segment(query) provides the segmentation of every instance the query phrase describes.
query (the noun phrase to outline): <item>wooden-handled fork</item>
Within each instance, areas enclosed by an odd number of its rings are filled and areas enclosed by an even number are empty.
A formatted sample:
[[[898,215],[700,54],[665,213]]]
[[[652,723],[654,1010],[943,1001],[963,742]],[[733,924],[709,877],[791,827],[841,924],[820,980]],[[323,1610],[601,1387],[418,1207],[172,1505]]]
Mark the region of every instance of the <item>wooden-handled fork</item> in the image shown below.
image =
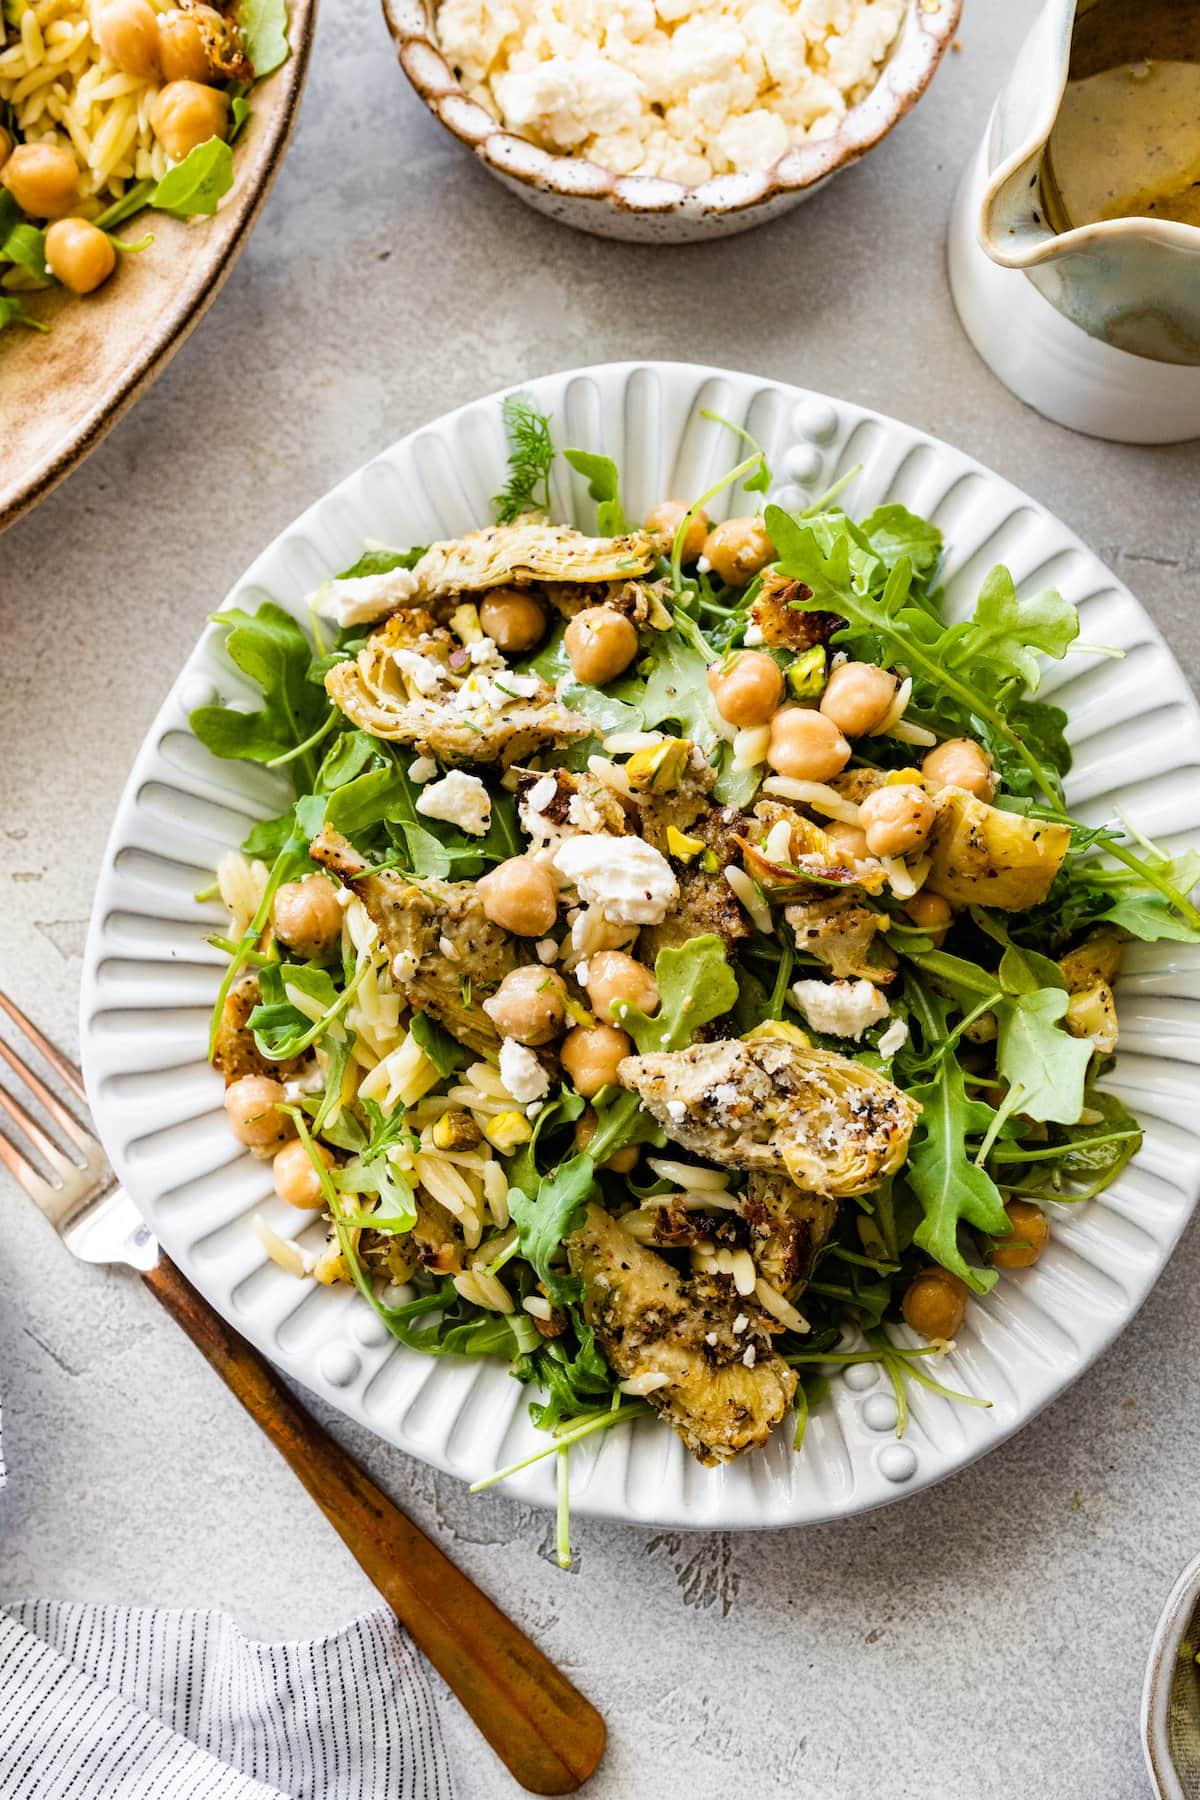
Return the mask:
[[[98,1140],[1,1036],[0,1056],[71,1147],[65,1151],[20,1099],[0,1086],[0,1106],[26,1151],[0,1131],[0,1160],[58,1231],[67,1248],[86,1262],[130,1265],[205,1356],[291,1467],[368,1576],[521,1786],[538,1795],[573,1794],[594,1772],[604,1751],[606,1728],[600,1714],[515,1624],[408,1518],[304,1409],[269,1363],[218,1315],[162,1252],[110,1167]],[[0,1009],[82,1104],[87,1105],[81,1074],[2,992]],[[47,1180],[32,1159],[35,1155],[51,1170]]]

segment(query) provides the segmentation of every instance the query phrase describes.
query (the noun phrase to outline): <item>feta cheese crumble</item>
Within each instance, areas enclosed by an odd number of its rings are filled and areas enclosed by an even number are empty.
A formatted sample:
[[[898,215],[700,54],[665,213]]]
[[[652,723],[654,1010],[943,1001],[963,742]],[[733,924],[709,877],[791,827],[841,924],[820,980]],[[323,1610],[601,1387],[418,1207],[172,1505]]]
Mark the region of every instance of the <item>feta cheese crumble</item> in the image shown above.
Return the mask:
[[[487,832],[491,821],[491,800],[480,777],[467,774],[460,770],[452,770],[438,781],[424,787],[416,802],[416,810],[423,815],[455,825],[468,834],[481,836]]]
[[[580,834],[564,841],[554,850],[553,863],[566,880],[574,885],[581,901],[599,908],[604,918],[612,924],[643,925],[661,922],[678,894],[678,884],[667,860],[655,848],[638,837],[615,837],[604,834]]]
[[[375,622],[391,613],[413,596],[417,588],[417,578],[413,571],[399,568],[378,574],[329,580],[309,597],[308,604],[321,616],[332,620],[342,629],[358,624]]]
[[[902,1048],[909,1038],[909,1028],[905,1019],[894,1019],[885,1032],[881,1034],[876,1047],[882,1056],[891,1057]]]
[[[511,1038],[505,1038],[502,1043],[499,1058],[499,1072],[502,1083],[514,1101],[521,1105],[528,1105],[540,1099],[548,1090],[549,1078],[537,1057],[526,1046]]]
[[[578,154],[619,175],[639,173],[695,185],[727,172],[769,168],[795,145],[832,135],[847,111],[873,87],[905,17],[906,0],[611,0],[603,6],[580,0],[440,0],[436,19],[439,42],[469,95],[508,128],[553,152]]]
[[[825,981],[807,979],[795,982],[790,989],[792,997],[810,1026],[816,1031],[830,1035],[857,1040],[872,1025],[887,1017],[890,1009],[886,997],[867,979]]]

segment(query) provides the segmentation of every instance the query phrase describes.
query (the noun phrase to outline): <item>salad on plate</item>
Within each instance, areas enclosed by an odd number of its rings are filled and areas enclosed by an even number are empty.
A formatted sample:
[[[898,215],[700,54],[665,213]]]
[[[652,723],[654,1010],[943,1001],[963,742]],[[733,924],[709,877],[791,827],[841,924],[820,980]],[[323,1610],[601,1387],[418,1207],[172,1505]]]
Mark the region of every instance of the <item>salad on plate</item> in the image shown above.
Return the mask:
[[[511,457],[493,519],[454,541],[396,548],[373,545],[311,598],[309,631],[275,604],[217,614],[231,661],[262,690],[261,707],[203,706],[190,723],[210,752],[288,771],[295,799],[221,862],[215,886],[231,913],[210,1045],[234,1136],[273,1167],[276,1195],[298,1211],[294,1235],[255,1219],[266,1252],[300,1280],[354,1284],[400,1343],[428,1355],[500,1356],[532,1393],[531,1414],[558,1460],[565,1559],[568,1446],[640,1416],[657,1415],[703,1464],[721,1464],[763,1445],[790,1413],[796,1447],[838,1368],[865,1359],[884,1365],[904,1429],[909,1381],[979,1406],[986,1394],[953,1394],[933,1373],[978,1300],[1045,1252],[1057,1208],[1083,1203],[1116,1179],[1142,1142],[1138,1122],[1103,1082],[1118,1042],[1115,986],[1127,939],[1200,941],[1199,858],[1163,853],[1124,818],[1084,825],[1065,806],[1066,714],[1038,694],[1043,661],[1083,652],[1076,609],[1057,591],[1024,595],[1003,566],[990,571],[968,619],[944,616],[939,528],[892,503],[858,519],[842,504],[853,475],[802,514],[764,502],[772,481],[762,449],[731,425],[743,456],[709,492],[626,518],[613,461],[586,449],[561,452],[597,504],[594,536],[552,519],[552,423],[519,394],[503,402]],[[747,511],[715,522],[734,489]]]

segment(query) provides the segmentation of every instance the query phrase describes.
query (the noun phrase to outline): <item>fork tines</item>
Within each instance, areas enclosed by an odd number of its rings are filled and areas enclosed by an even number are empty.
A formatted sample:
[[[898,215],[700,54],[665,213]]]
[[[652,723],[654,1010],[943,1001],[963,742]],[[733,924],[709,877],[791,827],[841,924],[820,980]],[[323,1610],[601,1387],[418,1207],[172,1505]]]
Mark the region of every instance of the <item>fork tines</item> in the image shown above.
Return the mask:
[[[0,1037],[0,1057],[52,1124],[81,1154],[81,1160],[67,1153],[17,1095],[0,1086],[0,1109],[12,1124],[12,1136],[0,1131],[0,1161],[41,1208],[56,1215],[62,1202],[93,1186],[104,1161],[100,1144],[34,1070],[4,1038]],[[0,991],[0,1008],[49,1067],[80,1100],[87,1101],[80,1071],[47,1038],[11,999]],[[53,1173],[48,1181],[28,1155],[31,1149]]]

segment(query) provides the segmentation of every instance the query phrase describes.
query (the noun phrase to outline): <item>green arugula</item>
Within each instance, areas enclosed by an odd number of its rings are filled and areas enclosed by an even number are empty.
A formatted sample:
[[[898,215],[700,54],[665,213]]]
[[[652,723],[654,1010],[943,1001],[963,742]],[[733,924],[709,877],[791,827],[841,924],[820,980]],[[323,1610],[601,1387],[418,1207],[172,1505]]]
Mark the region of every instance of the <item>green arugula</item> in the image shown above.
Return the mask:
[[[964,1072],[953,1052],[940,1056],[931,1079],[911,1085],[907,1091],[922,1108],[910,1145],[905,1177],[921,1205],[923,1216],[913,1240],[937,1262],[960,1277],[975,1293],[986,1293],[997,1279],[996,1272],[966,1263],[958,1244],[958,1227],[962,1221],[991,1236],[1005,1236],[1010,1229],[1000,1192],[991,1176],[967,1155],[967,1138],[988,1133],[996,1118],[992,1108],[966,1094]],[[911,981],[906,989],[910,1008],[928,1048],[944,1041],[949,1033],[945,1001]]]
[[[916,577],[920,579],[931,579],[940,560],[943,547],[943,535],[936,526],[914,514],[898,503],[892,503],[878,508],[860,524],[859,529],[889,570],[902,557],[907,559]]]
[[[564,459],[578,473],[587,479],[589,497],[597,503],[597,530],[600,536],[613,537],[625,535],[629,528],[619,499],[619,477],[617,467],[611,458],[578,449],[566,448],[563,452]]]
[[[240,0],[237,10],[237,21],[246,54],[253,68],[255,79],[260,80],[277,68],[287,59],[289,52],[286,0]]]
[[[520,1252],[533,1267],[549,1298],[556,1302],[574,1298],[579,1293],[578,1279],[558,1273],[552,1265],[564,1241],[578,1224],[593,1189],[596,1165],[589,1153],[582,1153],[559,1165],[539,1181],[535,1197],[518,1187],[509,1189],[509,1210],[518,1227]]]
[[[548,417],[537,409],[526,394],[518,393],[506,396],[502,403],[502,416],[509,444],[507,485],[493,500],[497,524],[508,525],[527,510],[549,511],[551,505],[551,471],[555,454]]]
[[[469,1052],[434,1019],[426,1013],[414,1013],[410,1021],[409,1029],[424,1055],[434,1065],[441,1077],[445,1078],[464,1066],[470,1059]]]
[[[354,579],[388,573],[398,569],[412,570],[426,553],[427,545],[402,550],[384,549],[379,548],[367,550],[349,567],[338,574],[334,579],[341,580]]]
[[[150,205],[178,219],[200,215],[209,216],[216,212],[218,203],[232,186],[234,176],[232,151],[228,143],[217,136],[196,146],[158,182],[149,200]]]
[[[23,220],[0,236],[0,261],[10,262],[22,269],[27,276],[41,287],[53,286],[53,280],[45,260],[45,231]]]
[[[312,648],[296,620],[272,602],[264,602],[253,616],[237,608],[214,615],[214,622],[229,627],[225,647],[233,663],[261,689],[265,703],[260,711],[245,712],[224,704],[195,708],[188,718],[193,731],[210,752],[219,757],[270,763],[291,752],[300,752],[294,766],[298,792],[312,791],[317,772],[309,750],[303,748],[328,722],[330,707],[324,691],[306,680]]]

